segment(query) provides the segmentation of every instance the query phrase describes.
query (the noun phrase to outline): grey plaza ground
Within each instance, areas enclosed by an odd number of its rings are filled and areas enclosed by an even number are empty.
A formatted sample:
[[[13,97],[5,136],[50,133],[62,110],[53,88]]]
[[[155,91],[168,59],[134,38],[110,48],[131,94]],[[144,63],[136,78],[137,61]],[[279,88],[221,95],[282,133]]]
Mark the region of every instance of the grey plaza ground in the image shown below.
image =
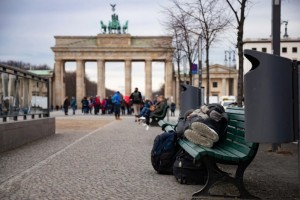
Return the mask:
[[[56,134],[33,142],[16,149],[9,151],[0,154],[0,199],[6,199],[10,200],[17,199],[61,199],[65,200],[82,199],[166,199],[174,200],[181,199],[191,199],[192,193],[200,189],[201,185],[180,185],[172,175],[161,175],[156,173],[151,164],[150,154],[155,136],[162,132],[159,127],[151,127],[147,132],[142,125],[135,123],[133,116],[122,116],[122,120],[115,120],[113,115],[84,115],[77,111],[77,115],[64,116],[61,111],[51,112],[51,117],[56,117]],[[298,162],[297,143],[282,144],[284,153],[266,152],[270,145],[261,144],[257,155],[245,172],[245,184],[250,193],[262,199],[299,199]],[[219,186],[217,192],[222,193],[225,187]],[[170,120],[177,120],[178,112],[175,118],[170,116]],[[207,199],[223,199],[225,198],[210,197]]]

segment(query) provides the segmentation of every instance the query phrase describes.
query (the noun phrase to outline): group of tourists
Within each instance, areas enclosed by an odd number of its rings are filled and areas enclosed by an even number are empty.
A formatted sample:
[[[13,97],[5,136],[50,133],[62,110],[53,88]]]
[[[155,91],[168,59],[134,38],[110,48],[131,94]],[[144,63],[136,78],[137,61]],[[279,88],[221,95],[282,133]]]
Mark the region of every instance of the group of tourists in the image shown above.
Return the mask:
[[[124,115],[126,114],[131,115],[133,112],[135,115],[135,121],[137,122],[139,117],[150,117],[150,112],[154,112],[154,113],[159,112],[161,106],[166,104],[165,100],[163,96],[158,96],[152,101],[148,99],[143,99],[141,92],[136,87],[130,96],[122,96],[118,90],[112,95],[102,99],[98,96],[83,97],[80,103],[82,108],[81,112],[85,115],[89,114],[93,114],[97,115],[99,114],[103,115],[108,114],[114,114],[116,120],[121,120],[120,115]],[[66,97],[63,103],[63,108],[65,115],[68,115],[68,111],[71,106],[72,110],[72,114],[75,115],[77,108],[78,104],[75,97],[72,97],[70,101],[68,97]],[[146,120],[146,122],[149,126],[149,120]],[[161,101],[165,101],[161,104],[160,103]]]
[[[118,90],[115,94],[105,98],[104,97],[101,101],[100,96],[96,96],[84,97],[83,98],[80,103],[81,103],[82,113],[86,115],[89,114],[93,114],[97,115],[101,113],[102,115],[107,114],[114,114],[116,117],[116,119],[120,119],[120,116],[121,112],[124,116],[126,112],[127,109],[127,114],[131,114],[132,110],[130,101],[126,101],[122,96]],[[68,110],[71,106],[73,113],[74,116],[77,109],[77,103],[75,97],[72,97],[70,102],[68,97],[66,97],[63,104],[63,109],[65,113],[65,115],[68,115]]]

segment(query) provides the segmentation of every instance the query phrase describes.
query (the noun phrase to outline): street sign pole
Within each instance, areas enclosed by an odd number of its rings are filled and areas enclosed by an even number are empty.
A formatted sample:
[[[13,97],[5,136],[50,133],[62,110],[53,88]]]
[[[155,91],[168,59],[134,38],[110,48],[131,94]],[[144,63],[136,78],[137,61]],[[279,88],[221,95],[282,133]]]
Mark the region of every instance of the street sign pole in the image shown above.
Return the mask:
[[[202,106],[203,99],[201,98],[203,98],[202,93],[203,95],[202,88],[202,34],[200,34],[198,41],[198,87],[200,92],[199,97],[200,101],[199,101]]]
[[[281,0],[272,0],[272,52],[275,56],[276,55],[280,56],[280,33],[281,19],[280,14],[281,16]],[[278,150],[281,146],[282,145],[273,143],[272,146],[272,151],[274,152]]]

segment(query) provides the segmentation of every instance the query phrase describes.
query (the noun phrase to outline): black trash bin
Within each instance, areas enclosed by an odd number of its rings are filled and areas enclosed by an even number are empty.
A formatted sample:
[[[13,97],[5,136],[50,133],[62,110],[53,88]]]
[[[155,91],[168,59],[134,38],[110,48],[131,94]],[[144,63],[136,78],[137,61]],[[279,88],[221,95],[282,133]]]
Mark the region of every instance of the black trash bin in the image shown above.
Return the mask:
[[[282,143],[294,141],[293,124],[293,100],[292,73],[293,69],[291,60],[278,56],[251,50],[245,50],[244,53],[245,57],[251,62],[252,66],[249,72],[245,74],[244,79],[245,114],[246,140],[253,142],[266,143]]]
[[[184,84],[181,85],[180,105],[180,117],[184,116],[184,115],[186,111],[192,109],[196,109],[200,107],[201,103],[201,89],[198,88],[190,85]]]

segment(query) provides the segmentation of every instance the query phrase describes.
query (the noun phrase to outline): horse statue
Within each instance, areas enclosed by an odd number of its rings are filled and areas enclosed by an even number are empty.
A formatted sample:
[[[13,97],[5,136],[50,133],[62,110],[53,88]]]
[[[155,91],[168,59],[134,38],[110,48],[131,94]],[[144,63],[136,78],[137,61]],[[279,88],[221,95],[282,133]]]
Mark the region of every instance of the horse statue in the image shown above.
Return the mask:
[[[123,34],[126,34],[128,27],[128,19],[123,26],[122,28],[123,32]]]
[[[103,28],[103,33],[106,33],[107,26],[104,24],[102,20],[100,21],[101,27],[102,30]]]
[[[118,15],[114,14],[112,16],[112,21],[109,21],[108,30],[110,34],[112,33],[116,33],[120,34],[121,32],[121,27],[118,19]]]

